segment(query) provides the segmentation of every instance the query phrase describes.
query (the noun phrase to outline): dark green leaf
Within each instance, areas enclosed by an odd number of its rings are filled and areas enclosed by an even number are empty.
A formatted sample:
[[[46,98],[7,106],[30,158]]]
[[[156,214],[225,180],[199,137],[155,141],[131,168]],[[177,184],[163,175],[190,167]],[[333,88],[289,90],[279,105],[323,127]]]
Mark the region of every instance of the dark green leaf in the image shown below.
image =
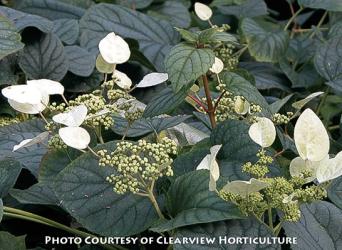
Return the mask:
[[[194,83],[201,75],[206,74],[209,69],[214,63],[215,55],[213,51],[209,49],[203,48],[196,48],[193,46],[187,44],[181,43],[172,48],[165,60],[165,64],[166,70],[169,75],[169,79],[172,84],[172,88],[177,92],[190,83]]]
[[[39,182],[53,182],[58,173],[62,171],[65,167],[79,156],[80,156],[81,152],[77,150],[73,149],[69,147],[70,148],[58,150],[51,150],[46,154],[43,157],[40,164],[39,173],[39,177],[38,175]]]
[[[87,77],[91,75],[94,69],[95,65],[95,57],[86,50],[78,46],[67,46],[64,48],[66,57],[68,59],[69,63],[69,71],[76,75],[84,77]]]
[[[80,22],[81,36],[81,46],[86,48],[96,55],[98,51],[98,44],[101,39],[110,32],[114,32],[126,38],[131,38],[136,39],[139,43],[141,50],[144,54],[155,66],[159,70],[163,70],[163,64],[165,55],[169,52],[171,46],[179,40],[178,34],[168,22],[155,19],[139,12],[120,6],[107,4],[98,4],[91,7],[83,17]]]
[[[128,123],[126,119],[121,117],[114,117],[114,125],[112,129],[116,134],[122,135],[126,134],[127,137],[136,137],[144,135],[151,133],[158,133],[164,130],[175,126],[187,120],[191,116],[177,116],[173,117],[164,117],[142,118],[135,121],[130,125],[127,131]]]
[[[69,72],[66,75],[63,79],[62,82],[68,92],[73,92],[77,93],[88,92],[95,89],[96,88],[100,85],[103,80],[103,74],[99,73],[96,69],[89,77],[85,77],[77,76]]]
[[[289,79],[291,81],[293,89],[294,88],[305,88],[307,89],[316,85],[321,82],[322,79],[315,69],[312,63],[305,64],[299,72],[296,72],[285,60],[281,59],[280,61],[279,59],[279,65],[282,70]]]
[[[216,192],[210,192],[208,188],[209,186],[209,171],[205,170],[200,170],[198,171],[194,171],[177,178],[168,191],[166,205],[167,203],[167,208],[172,217],[171,220],[164,222],[151,229],[152,231],[162,232],[189,225],[232,219],[241,218],[241,215],[236,206],[221,199]]]
[[[69,19],[63,18],[65,19],[59,19],[54,21],[53,24],[53,32],[59,37],[61,41],[69,45],[75,44],[79,36],[79,25],[77,20],[73,19]]]
[[[0,86],[3,85],[12,85],[16,84],[18,79],[18,75],[15,74],[16,70],[16,57],[8,56],[7,57],[2,59],[0,62],[0,69],[1,67],[0,76]]]
[[[104,236],[124,236],[136,234],[145,230],[157,219],[157,215],[153,209],[151,204],[147,198],[131,194],[127,195],[119,195],[113,192],[113,186],[106,181],[106,177],[115,173],[114,168],[98,166],[98,161],[92,154],[84,154],[70,164],[57,176],[54,188],[57,196],[61,201],[63,207],[80,223],[89,230]],[[103,147],[110,151],[115,149],[116,142],[106,143]]]
[[[250,244],[246,245],[236,244],[230,245],[228,239],[231,237],[235,239],[242,237],[255,238],[259,237],[266,238],[270,238],[274,235],[269,231],[267,227],[258,222],[254,219],[246,219],[244,220],[231,220],[205,224],[188,227],[177,230],[175,237],[180,238],[197,238],[201,237],[210,239],[214,238],[215,242],[212,244],[207,244],[207,246],[200,244],[176,244],[174,247],[175,250],[182,250],[189,249],[187,250],[210,249],[220,249],[224,250],[229,249],[244,249],[248,250],[265,249],[280,249],[280,246],[272,245],[258,245]]]
[[[331,201],[337,206],[342,209],[342,177],[340,177],[336,179],[332,181],[333,182],[329,185],[328,192],[328,196]]]
[[[257,23],[253,20],[249,18],[244,18],[241,24],[241,28],[246,39],[248,44],[248,48],[250,53],[257,61],[266,62],[277,62],[279,57],[283,56],[286,51],[288,44],[289,38],[287,32],[283,31],[267,31]]]
[[[323,9],[331,11],[342,11],[342,2],[339,0],[298,0],[299,4],[304,6],[307,7],[315,9]]]
[[[1,198],[0,200],[0,223],[2,221],[3,215],[3,202]]]
[[[298,65],[298,64],[307,63],[312,60],[315,54],[318,42],[314,39],[309,38],[300,36],[301,37],[296,37],[290,40],[289,46],[288,48],[287,55],[286,55],[289,59],[289,60]]]
[[[329,31],[329,38],[332,38],[342,36],[342,21],[340,21],[333,25]]]
[[[186,41],[195,43],[198,39],[198,34],[197,32],[193,32],[183,29],[176,28],[176,29],[180,34],[182,38]]]
[[[157,6],[149,11],[148,13],[153,16],[162,20],[166,20],[170,22],[173,26],[181,28],[188,28],[190,25],[191,19],[190,14],[188,10],[181,2],[171,1],[165,1],[161,6]]]
[[[0,248],[8,250],[26,250],[25,239],[26,236],[21,236],[17,237],[7,232],[3,231],[1,231],[0,234]]]
[[[141,9],[148,7],[153,1],[154,0],[116,0],[117,4],[118,2],[119,4],[130,8]]]
[[[309,204],[301,205],[301,211],[302,215],[300,221],[296,223],[290,222],[283,223],[283,226],[288,237],[297,237],[297,244],[294,244],[290,247],[295,250],[304,249],[340,249],[342,246],[342,228],[340,223],[342,220],[342,211],[330,203],[323,201],[320,201]]]
[[[316,69],[320,75],[324,77],[328,82],[325,83],[338,91],[342,91],[342,35],[341,37],[337,37],[329,40],[325,43],[320,46],[316,52],[315,58],[314,60]]]
[[[269,106],[272,113],[273,114],[277,113],[293,96],[293,94],[291,94],[287,96],[282,99],[278,99],[280,100],[274,102],[270,105]]]
[[[56,196],[53,190],[52,184],[50,183],[45,182],[41,182],[36,184],[25,190],[15,189],[10,190],[10,195],[23,204],[31,204],[52,205],[59,205],[59,201]]]
[[[27,74],[28,78],[33,79],[49,79],[58,81],[62,79],[67,72],[69,63],[66,57],[63,45],[57,36],[51,33],[43,34],[41,40],[26,46],[20,56],[19,60],[19,64],[23,71]]]
[[[47,33],[51,31],[53,26],[53,23],[49,20],[45,18],[35,15],[28,14],[23,12],[19,11],[9,8],[1,6],[0,9],[0,14],[4,15],[5,16],[13,22],[18,31],[20,31],[26,28],[27,27],[33,27],[37,28],[43,32]]]
[[[227,89],[236,95],[240,95],[245,97],[249,102],[260,105],[262,109],[262,114],[266,116],[270,116],[270,112],[268,104],[265,99],[253,85],[244,78],[241,76],[235,73],[231,72],[226,72],[223,76],[222,80],[225,85],[226,85]]]
[[[25,12],[38,15],[53,20],[65,18],[78,19],[82,17],[85,11],[83,8],[76,7],[76,6],[64,3],[60,1],[52,0],[21,0],[16,8]]]
[[[241,61],[240,66],[245,69],[248,70],[249,73],[253,75],[255,80],[255,84],[258,89],[280,89],[289,92],[291,91],[289,87],[287,85],[288,82],[283,75],[283,74],[280,70],[270,63],[250,62],[242,62]]]
[[[12,152],[14,145],[19,144],[23,140],[32,138],[45,131],[44,127],[44,123],[39,119],[35,119],[29,121],[11,125],[0,128],[0,158],[7,157],[12,157],[21,163],[23,167],[31,171],[32,174],[36,176],[38,175],[38,170],[42,157],[47,151],[46,147],[40,144],[33,145],[27,148],[23,148],[15,152]]]
[[[10,54],[14,53],[20,50],[24,47],[24,45],[21,41],[21,36],[16,31],[16,27],[12,24],[10,20],[5,17],[1,15],[0,16],[0,60],[6,56]]]
[[[5,159],[0,159],[0,198],[4,197],[8,192],[14,185],[15,184],[21,170],[21,167],[19,162],[14,160],[15,159],[7,158],[3,158]]]
[[[146,108],[143,115],[145,117],[152,117],[157,116],[163,114],[168,114],[177,108],[180,104],[184,102],[184,100],[187,95],[187,89],[183,88],[180,92],[174,93],[170,88],[166,88],[162,91],[150,101],[146,107]]]
[[[206,155],[210,153],[209,148],[210,147],[205,147],[207,148],[202,148],[193,150],[189,152],[181,154],[175,159],[173,163],[173,167],[174,175],[176,176],[180,176],[189,172],[196,170],[196,168],[200,163]]]
[[[250,17],[255,17],[268,14],[267,13],[267,6],[264,0],[248,0],[243,2],[243,3],[239,5],[225,6],[219,6],[218,9],[222,14],[229,15],[233,15],[239,18]]]

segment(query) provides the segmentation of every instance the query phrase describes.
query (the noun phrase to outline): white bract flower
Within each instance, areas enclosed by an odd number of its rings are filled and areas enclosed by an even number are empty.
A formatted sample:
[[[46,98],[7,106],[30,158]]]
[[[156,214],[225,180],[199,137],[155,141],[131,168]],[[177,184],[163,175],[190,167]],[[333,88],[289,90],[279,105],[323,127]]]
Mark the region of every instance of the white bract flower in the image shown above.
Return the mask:
[[[209,170],[210,173],[209,188],[210,191],[215,191],[216,189],[216,183],[219,178],[220,174],[218,163],[217,164],[216,157],[217,155],[222,146],[223,145],[216,145],[210,148],[210,154],[207,155],[201,162],[197,167],[196,170],[206,169]]]
[[[326,161],[321,163],[317,168],[316,173],[316,177],[318,182],[321,183],[331,180],[332,180],[342,175],[342,152],[339,152],[335,157]]]
[[[265,182],[252,178],[248,181],[242,181],[238,180],[230,182],[229,182],[223,187],[223,191],[228,192],[245,197],[247,196],[251,193],[257,192],[267,187],[269,184]]]
[[[131,52],[127,43],[123,38],[117,35],[116,36],[114,32],[111,32],[99,42],[99,49],[103,59],[108,63],[113,64],[121,64],[126,62],[129,60]]]
[[[13,152],[19,150],[17,149],[28,147],[42,142],[48,137],[49,133],[47,131],[40,134],[35,137],[30,139],[26,139],[22,141],[18,144],[13,147]]]
[[[88,132],[83,128],[79,127],[64,127],[59,129],[59,135],[65,144],[73,148],[81,150],[87,148],[90,142],[90,136]]]
[[[31,80],[27,81],[27,85],[30,86],[34,87],[43,91],[49,95],[56,95],[54,94],[63,95],[64,93],[64,86],[60,83],[59,82],[47,79],[41,79],[37,80]]]
[[[328,154],[330,145],[329,138],[328,134],[323,124],[316,114],[310,109],[306,109],[300,116],[297,121],[294,130],[294,139],[297,150],[300,156],[303,160],[316,161],[320,161],[325,158]]]
[[[263,117],[259,118],[258,122],[255,123],[250,126],[249,131],[249,135],[251,139],[262,147],[268,147],[272,145],[276,137],[276,131],[275,127],[273,123],[270,119]]]
[[[237,114],[244,115],[249,111],[250,107],[250,105],[248,101],[239,96],[237,96],[235,101],[234,104],[234,110]]]
[[[41,98],[40,102],[42,103],[37,104],[21,103],[11,99],[8,99],[8,102],[11,107],[16,110],[22,113],[31,114],[37,114],[42,112],[47,106],[49,102],[49,95],[46,93],[41,93]]]
[[[113,78],[114,76],[117,80],[116,83],[120,88],[125,89],[130,89],[132,82],[130,78],[124,73],[117,70],[116,69],[114,73],[113,74]]]
[[[168,74],[166,73],[150,73],[143,77],[143,79],[135,86],[138,88],[142,88],[154,86],[164,82],[168,80]]]
[[[294,131],[294,138],[297,150],[300,156],[292,160],[289,168],[291,176],[301,176],[304,170],[308,170],[312,172],[312,176],[307,178],[306,182],[312,181],[316,178],[319,183],[322,183],[336,178],[342,175],[342,151],[337,154],[334,158],[329,158],[330,143],[328,134],[322,122],[311,109],[306,109],[297,120]]]
[[[215,60],[213,65],[211,66],[210,71],[216,74],[217,74],[221,73],[224,68],[224,62],[223,64],[222,60],[217,57],[215,57]]]
[[[32,86],[26,85],[12,85],[14,86],[9,86],[3,89],[2,88],[2,93],[5,97],[18,103],[27,104],[40,104],[41,102],[42,96],[41,91],[37,88]]]
[[[69,112],[63,113],[58,114],[52,117],[52,118],[54,122],[59,123],[65,125],[69,127],[79,127],[83,123],[86,118],[88,110],[86,106],[84,105],[80,105],[71,109]]]
[[[327,155],[323,160],[319,161],[314,161],[304,160],[300,157],[297,157],[292,160],[290,164],[289,170],[292,177],[302,177],[302,175],[303,171],[308,170],[312,173],[312,176],[310,176],[305,179],[305,183],[308,183],[313,181],[316,177],[316,172],[319,166],[321,165],[325,165],[327,164],[329,160],[329,156]]]
[[[210,7],[204,4],[197,2],[194,5],[194,9],[196,14],[201,20],[206,21],[210,19],[213,13]]]

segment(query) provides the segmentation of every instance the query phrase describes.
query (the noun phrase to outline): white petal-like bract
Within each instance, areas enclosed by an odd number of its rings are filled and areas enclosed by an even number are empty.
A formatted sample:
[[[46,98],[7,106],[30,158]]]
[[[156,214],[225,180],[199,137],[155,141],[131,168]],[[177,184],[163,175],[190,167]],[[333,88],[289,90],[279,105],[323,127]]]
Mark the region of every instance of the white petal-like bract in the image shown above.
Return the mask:
[[[14,86],[9,86],[5,88],[1,91],[3,95],[7,98],[12,100],[18,103],[29,104],[40,104],[42,99],[42,95],[40,90],[37,88],[32,86],[26,85],[12,85]]]
[[[13,147],[13,152],[18,150],[18,149],[27,147],[40,143],[46,139],[48,137],[49,133],[49,132],[46,131],[42,133],[31,139],[26,139],[22,141],[18,144]]]
[[[214,63],[210,69],[210,71],[216,74],[217,74],[221,73],[224,68],[224,64],[221,59],[220,59],[217,57],[215,57],[215,59]]]
[[[259,118],[258,122],[255,123],[250,126],[249,131],[249,135],[251,139],[262,147],[268,147],[272,145],[276,137],[276,131],[275,127],[273,123],[270,119],[263,117]]]
[[[132,82],[130,78],[124,73],[117,70],[115,70],[114,74],[113,72],[113,77],[117,78],[116,79],[115,83],[121,88],[124,89],[130,89]]]
[[[54,116],[52,118],[54,122],[65,125],[69,127],[79,127],[83,123],[86,118],[88,110],[86,106],[84,105],[80,105],[73,108],[69,111],[65,113],[61,113]]]
[[[316,171],[316,175],[318,183],[322,183],[337,178],[342,175],[342,152],[339,152],[335,157],[326,161],[319,165]]]
[[[8,102],[11,107],[16,110],[22,113],[31,114],[37,114],[43,111],[47,106],[49,102],[49,96],[50,95],[41,93],[42,94],[41,98],[41,103],[39,104],[33,104],[21,103],[17,102],[14,100],[8,99]]]
[[[63,95],[64,91],[64,86],[60,83],[59,82],[47,79],[40,79],[38,80],[31,80],[27,81],[27,85],[30,86],[32,86],[40,90],[45,92],[50,95],[56,95],[54,94]]]
[[[311,171],[312,175],[313,176],[308,177],[305,179],[305,183],[307,183],[312,182],[315,178],[316,180],[316,172],[320,165],[325,165],[328,160],[329,162],[329,155],[327,155],[323,160],[319,161],[314,161],[304,160],[300,157],[297,157],[292,160],[290,164],[289,171],[291,176],[294,177],[302,177],[302,173],[307,170]]]
[[[196,170],[206,169],[209,170],[210,173],[209,188],[210,191],[215,191],[216,189],[216,182],[219,178],[220,175],[219,166],[216,160],[216,157],[218,153],[222,146],[223,145],[216,145],[210,148],[210,154],[207,155],[201,162],[197,167]]]
[[[329,137],[327,132],[323,124],[316,114],[310,109],[306,109],[300,116],[297,121],[294,130],[294,139],[297,150],[300,156],[303,160],[320,161],[325,158],[328,154],[330,146]]]
[[[154,86],[164,82],[168,80],[168,74],[166,73],[151,73],[146,75],[145,75],[141,81],[135,86],[138,88],[142,88]]]
[[[73,148],[81,150],[87,148],[90,142],[90,136],[88,132],[83,128],[79,127],[64,127],[60,129],[59,130],[59,135],[65,144]]]
[[[196,14],[201,20],[206,21],[210,19],[213,13],[210,7],[204,4],[197,2],[194,5],[194,9]]]
[[[301,109],[303,107],[309,102],[316,97],[321,95],[325,93],[323,92],[316,92],[314,93],[313,93],[308,96],[307,97],[292,104],[292,108],[293,107],[297,109]]]
[[[114,32],[111,32],[99,42],[99,49],[101,54],[103,58],[107,63],[114,64],[121,64],[126,62],[129,60],[131,52],[127,43],[123,38],[117,35],[116,36]]]
[[[244,99],[240,96],[237,96],[235,101],[234,104],[234,110],[237,114],[244,115],[249,111],[250,107],[250,105],[248,101]]]
[[[242,181],[238,180],[230,182],[227,183],[223,188],[224,192],[229,192],[244,197],[248,196],[250,193],[257,192],[267,187],[269,184],[265,182],[252,178],[251,177],[250,181]]]
[[[105,61],[100,53],[97,57],[96,62],[96,69],[100,72],[106,74],[108,74],[113,73],[114,69],[114,68],[116,64],[112,64]]]

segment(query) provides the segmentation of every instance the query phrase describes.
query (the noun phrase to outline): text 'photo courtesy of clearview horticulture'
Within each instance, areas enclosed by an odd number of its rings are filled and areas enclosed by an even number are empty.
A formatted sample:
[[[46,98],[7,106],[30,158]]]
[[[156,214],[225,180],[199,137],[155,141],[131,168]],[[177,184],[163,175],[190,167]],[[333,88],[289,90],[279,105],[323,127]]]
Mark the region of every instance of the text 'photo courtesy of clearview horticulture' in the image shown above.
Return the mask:
[[[58,0],[0,0],[0,250],[311,250],[342,250],[342,0]]]

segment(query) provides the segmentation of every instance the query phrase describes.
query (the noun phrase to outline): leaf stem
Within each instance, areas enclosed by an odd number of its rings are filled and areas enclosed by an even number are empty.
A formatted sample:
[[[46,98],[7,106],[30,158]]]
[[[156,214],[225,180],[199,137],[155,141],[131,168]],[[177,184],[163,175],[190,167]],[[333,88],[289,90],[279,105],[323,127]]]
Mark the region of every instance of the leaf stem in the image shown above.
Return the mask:
[[[324,11],[326,12],[324,13],[316,27],[317,28],[319,29],[323,23],[326,18],[328,14],[328,11]],[[313,32],[310,36],[309,38],[313,38],[315,34],[315,32]]]
[[[322,107],[323,107],[325,102],[326,102],[327,97],[329,93],[330,87],[327,87],[327,88],[321,100],[321,102],[320,102],[318,107],[316,111],[316,113],[318,116],[321,111]]]
[[[210,91],[209,86],[207,75],[202,75],[203,84],[206,97],[207,103],[208,108],[207,113],[209,117],[212,128],[214,128],[216,127],[215,112],[215,108],[214,108],[212,100]]]
[[[208,111],[204,104],[199,100],[195,97],[189,94],[188,97],[194,101],[202,108],[204,108],[202,109],[206,112],[208,112]]]
[[[296,13],[294,13],[287,23],[285,27],[284,26],[284,31],[286,31],[289,27],[291,24],[296,18],[304,9],[301,5],[299,9]]]
[[[272,208],[270,207],[268,207],[268,215],[269,227],[273,230],[274,229],[273,224],[273,223]]]
[[[157,200],[156,200],[153,192],[155,181],[153,180],[151,184],[151,187],[147,189],[148,193],[148,196],[158,215],[160,219],[165,219],[164,215],[162,213],[159,207]]]
[[[41,216],[25,211],[5,206],[3,208],[4,212],[4,216],[30,221],[45,225],[59,229],[75,235],[77,235],[84,238],[89,237],[96,238],[97,236],[74,228],[72,228],[57,222]],[[109,250],[114,250],[121,249],[119,250],[124,250],[126,249],[122,247],[117,245],[112,246],[108,245],[103,245],[103,247]]]

